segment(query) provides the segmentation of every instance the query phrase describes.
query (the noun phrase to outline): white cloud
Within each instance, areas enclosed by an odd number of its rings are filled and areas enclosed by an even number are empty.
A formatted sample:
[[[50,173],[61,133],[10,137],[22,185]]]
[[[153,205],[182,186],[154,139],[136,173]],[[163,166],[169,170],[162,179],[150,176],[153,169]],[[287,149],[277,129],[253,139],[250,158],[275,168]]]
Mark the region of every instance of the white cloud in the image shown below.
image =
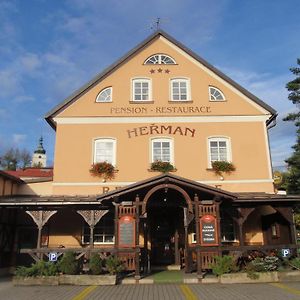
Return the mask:
[[[18,145],[22,144],[25,140],[26,140],[27,136],[26,134],[19,134],[15,133],[17,134],[13,134],[12,139],[13,144]]]

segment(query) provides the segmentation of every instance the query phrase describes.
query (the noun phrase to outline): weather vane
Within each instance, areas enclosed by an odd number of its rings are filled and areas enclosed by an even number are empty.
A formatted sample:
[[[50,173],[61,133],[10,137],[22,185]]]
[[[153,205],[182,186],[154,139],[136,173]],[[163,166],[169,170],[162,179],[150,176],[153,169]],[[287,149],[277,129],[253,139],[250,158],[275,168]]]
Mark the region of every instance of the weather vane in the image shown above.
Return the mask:
[[[158,17],[154,20],[156,21],[153,21],[150,29],[156,31],[160,29],[161,28],[161,24],[164,23],[165,23],[166,20],[163,19],[159,17]]]

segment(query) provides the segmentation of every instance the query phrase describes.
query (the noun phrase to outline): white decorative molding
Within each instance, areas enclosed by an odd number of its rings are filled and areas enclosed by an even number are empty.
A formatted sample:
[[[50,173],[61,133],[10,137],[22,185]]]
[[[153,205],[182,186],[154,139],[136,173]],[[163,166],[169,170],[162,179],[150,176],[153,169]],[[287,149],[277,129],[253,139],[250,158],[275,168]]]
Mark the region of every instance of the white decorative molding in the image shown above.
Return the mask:
[[[239,122],[264,122],[270,118],[270,114],[266,115],[248,116],[182,116],[168,116],[158,117],[154,116],[140,117],[112,117],[108,116],[98,117],[57,117],[53,120],[58,124],[117,124],[140,123],[190,123],[210,123]]]

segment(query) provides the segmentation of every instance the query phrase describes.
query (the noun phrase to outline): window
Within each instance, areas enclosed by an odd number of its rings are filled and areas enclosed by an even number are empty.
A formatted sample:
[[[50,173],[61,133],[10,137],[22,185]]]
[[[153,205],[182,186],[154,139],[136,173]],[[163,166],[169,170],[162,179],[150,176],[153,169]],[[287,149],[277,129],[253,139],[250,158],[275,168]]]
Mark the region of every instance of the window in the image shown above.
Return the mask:
[[[148,79],[134,79],[133,82],[133,88],[132,86],[133,92],[133,96],[132,100],[135,101],[147,101],[151,100],[151,81]]]
[[[107,213],[106,215],[102,217],[100,221],[98,222],[94,228],[94,243],[97,244],[113,244],[114,242],[114,221],[113,214],[111,213]],[[90,240],[90,230],[89,226],[85,223],[84,222],[82,238],[82,243],[84,244],[88,244]]]
[[[224,94],[218,89],[214,87],[209,87],[209,97],[210,101],[224,101],[226,100]]]
[[[101,162],[106,162],[110,163],[113,165],[117,164],[116,163],[116,141],[113,139],[97,139],[96,141],[95,139],[94,150],[94,163]]]
[[[225,211],[221,210],[221,238],[222,242],[235,242],[236,240],[235,225],[232,216],[230,216],[230,214]]]
[[[211,162],[218,161],[231,161],[230,150],[230,146],[229,139],[227,138],[221,138],[216,137],[218,138],[209,138],[209,167],[211,167]]]
[[[174,101],[185,101],[190,100],[190,94],[189,89],[190,91],[189,80],[187,79],[172,79],[171,82],[171,100]]]
[[[152,162],[159,161],[172,163],[173,161],[173,141],[170,139],[165,138],[160,138],[158,139],[152,139]]]
[[[175,60],[169,56],[164,54],[155,54],[146,59],[147,60],[143,63],[146,64],[176,64]]]
[[[109,88],[104,88],[106,89],[101,90],[96,99],[96,102],[112,102],[112,87],[107,87]]]

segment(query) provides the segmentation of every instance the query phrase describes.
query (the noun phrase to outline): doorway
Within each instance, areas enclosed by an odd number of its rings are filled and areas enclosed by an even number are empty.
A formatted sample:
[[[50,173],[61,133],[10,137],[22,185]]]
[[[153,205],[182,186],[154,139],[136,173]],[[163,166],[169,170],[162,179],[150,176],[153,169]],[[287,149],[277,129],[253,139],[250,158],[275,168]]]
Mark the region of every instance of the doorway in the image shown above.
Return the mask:
[[[185,244],[184,217],[184,207],[187,206],[181,194],[174,190],[159,190],[152,195],[147,204],[147,216],[148,240],[151,246],[150,257],[151,266],[181,265],[182,258],[184,254]]]

